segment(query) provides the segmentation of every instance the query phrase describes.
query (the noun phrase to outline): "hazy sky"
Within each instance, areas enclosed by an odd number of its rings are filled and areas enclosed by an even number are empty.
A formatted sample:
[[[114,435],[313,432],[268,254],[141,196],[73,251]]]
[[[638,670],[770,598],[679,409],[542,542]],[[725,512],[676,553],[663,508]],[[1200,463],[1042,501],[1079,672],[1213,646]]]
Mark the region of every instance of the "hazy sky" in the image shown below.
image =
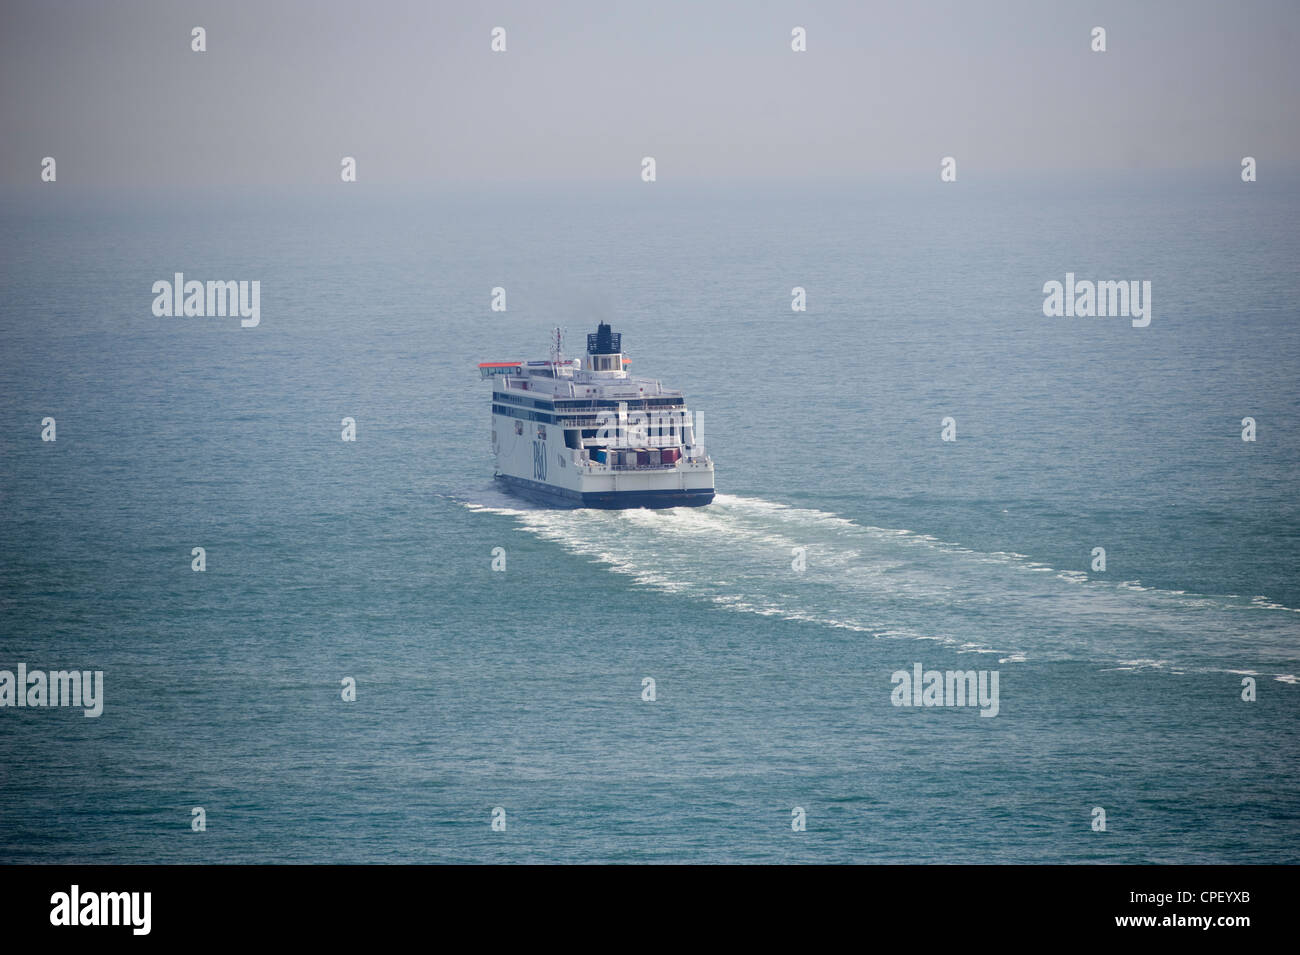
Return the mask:
[[[1300,2],[977,2],[754,2],[571,0],[516,2],[184,2],[4,0],[0,4],[0,183],[38,183],[42,156],[56,157],[60,184],[297,184],[338,182],[340,157],[356,156],[361,182],[610,181],[639,177],[641,156],[655,156],[660,180],[840,178],[921,170],[936,177],[941,156],[957,156],[961,178],[1018,170],[1237,167],[1243,155],[1256,156],[1262,170],[1295,165],[1300,146]],[[1107,53],[1090,51],[1092,27],[1107,28]],[[791,29],[806,27],[808,52],[791,52]],[[207,29],[207,53],[189,49],[194,25]],[[507,30],[507,53],[490,52],[491,29]]]

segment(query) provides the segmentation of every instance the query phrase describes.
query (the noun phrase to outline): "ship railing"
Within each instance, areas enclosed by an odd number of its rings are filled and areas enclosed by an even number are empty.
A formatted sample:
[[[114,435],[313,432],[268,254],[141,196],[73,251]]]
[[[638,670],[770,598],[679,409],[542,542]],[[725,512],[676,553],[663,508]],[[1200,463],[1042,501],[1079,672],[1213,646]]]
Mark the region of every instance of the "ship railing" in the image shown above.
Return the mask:
[[[593,469],[601,471],[633,471],[656,470],[674,470],[679,464],[696,465],[709,463],[707,456],[680,457],[676,463],[652,465],[629,465],[625,464],[613,465],[593,460],[588,462],[574,462],[580,466],[587,465]]]
[[[644,450],[657,451],[683,450],[686,446],[678,439],[672,439],[665,437],[665,441],[672,440],[676,443],[657,444],[652,441],[645,441],[629,444],[614,444],[606,440],[594,438],[584,439],[582,450],[592,451],[600,449],[608,449],[618,451]]]
[[[607,426],[614,426],[618,420],[612,416],[602,418],[594,412],[590,417],[578,417],[566,416],[558,417],[555,424],[561,427],[569,427],[594,428],[599,427],[603,424]],[[682,418],[679,413],[673,420],[674,424]],[[652,422],[646,424],[647,427],[656,426]],[[665,411],[665,421],[669,413]],[[636,413],[637,412],[629,412],[629,416]]]
[[[594,462],[599,466],[614,471],[634,471],[657,470],[670,470],[675,469],[676,464],[642,465],[600,465],[599,462]]]

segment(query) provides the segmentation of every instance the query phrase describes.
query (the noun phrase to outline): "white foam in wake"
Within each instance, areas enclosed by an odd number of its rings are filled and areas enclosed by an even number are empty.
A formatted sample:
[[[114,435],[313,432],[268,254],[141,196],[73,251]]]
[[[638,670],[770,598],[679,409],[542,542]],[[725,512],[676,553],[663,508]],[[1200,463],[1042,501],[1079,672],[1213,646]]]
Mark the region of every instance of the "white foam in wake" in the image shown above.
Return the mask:
[[[1015,552],[980,552],[915,531],[867,526],[828,512],[721,493],[709,507],[656,510],[559,510],[531,507],[496,490],[461,503],[469,509],[510,516],[525,530],[630,578],[635,585],[692,598],[729,611],[835,628],[879,638],[936,641],[958,652],[996,653],[1004,663],[1038,659],[1088,660],[1128,669],[1212,670],[1300,663],[1300,626],[1291,609],[1262,598],[1198,595],[1088,577],[1083,571],[1057,569]],[[804,570],[795,570],[796,548],[803,548]]]

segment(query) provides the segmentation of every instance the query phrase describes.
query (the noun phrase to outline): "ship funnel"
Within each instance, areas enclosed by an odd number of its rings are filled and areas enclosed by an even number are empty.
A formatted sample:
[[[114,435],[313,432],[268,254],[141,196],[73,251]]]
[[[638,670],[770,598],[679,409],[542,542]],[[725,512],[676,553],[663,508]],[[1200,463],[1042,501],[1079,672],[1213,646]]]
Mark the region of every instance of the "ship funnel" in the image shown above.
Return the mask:
[[[621,353],[621,333],[613,333],[610,326],[602,321],[598,326],[597,332],[587,334],[587,352],[592,355],[604,355]]]

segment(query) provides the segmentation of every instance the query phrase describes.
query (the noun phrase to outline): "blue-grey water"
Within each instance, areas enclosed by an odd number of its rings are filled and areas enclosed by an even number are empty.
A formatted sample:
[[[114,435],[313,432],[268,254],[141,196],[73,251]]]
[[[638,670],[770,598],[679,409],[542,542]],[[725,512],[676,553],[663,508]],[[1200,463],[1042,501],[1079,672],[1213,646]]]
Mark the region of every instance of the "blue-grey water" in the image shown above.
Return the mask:
[[[1229,174],[775,187],[481,188],[435,194],[349,185],[313,191],[92,193],[50,183],[0,196],[0,668],[103,670],[106,702],[98,719],[72,709],[0,708],[0,854],[5,862],[761,862],[1300,862],[1300,578],[1300,401],[1300,187]],[[548,328],[564,325],[574,351],[601,318],[621,331],[635,371],[685,389],[717,466],[718,500],[706,509],[608,512],[535,510],[492,488],[488,404],[477,361],[545,357]],[[193,279],[260,280],[262,320],[154,317],[152,284],[179,271]],[[1042,285],[1077,277],[1152,281],[1153,320],[1044,317]],[[999,671],[1000,710],[892,706],[891,673],[913,667]],[[791,311],[792,287],[807,289],[808,311]],[[495,286],[507,289],[507,312],[489,309]],[[807,832],[791,831],[792,808],[807,811]],[[193,547],[206,548],[207,571],[191,571]],[[358,422],[355,444],[339,439],[347,416]],[[191,831],[192,809],[205,808],[207,831]],[[940,440],[943,418],[956,420],[957,441]],[[1106,548],[1106,571],[1091,570],[1093,547]],[[56,418],[56,441],[41,441],[43,418]],[[1243,677],[1255,678],[1258,700],[1242,701]]]

